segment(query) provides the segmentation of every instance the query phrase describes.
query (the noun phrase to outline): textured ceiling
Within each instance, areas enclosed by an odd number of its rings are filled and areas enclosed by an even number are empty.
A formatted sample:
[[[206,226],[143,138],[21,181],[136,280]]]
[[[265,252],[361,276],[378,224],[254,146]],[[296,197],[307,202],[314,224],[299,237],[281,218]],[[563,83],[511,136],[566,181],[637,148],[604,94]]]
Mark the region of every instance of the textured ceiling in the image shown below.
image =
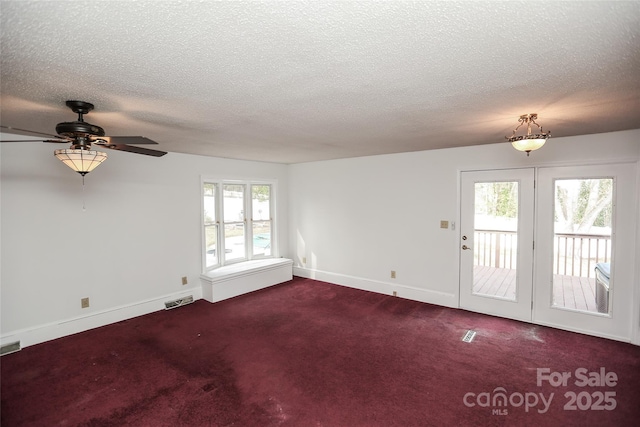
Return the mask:
[[[640,128],[640,2],[339,2],[317,1],[290,2],[102,1],[1,1],[1,125],[54,134],[55,123],[74,120],[76,116],[63,105],[68,98],[93,102],[97,109],[84,119],[105,128],[108,135],[142,135],[157,141],[161,150],[241,159],[290,163],[501,142],[514,128],[521,113],[539,113],[539,123],[555,137]]]

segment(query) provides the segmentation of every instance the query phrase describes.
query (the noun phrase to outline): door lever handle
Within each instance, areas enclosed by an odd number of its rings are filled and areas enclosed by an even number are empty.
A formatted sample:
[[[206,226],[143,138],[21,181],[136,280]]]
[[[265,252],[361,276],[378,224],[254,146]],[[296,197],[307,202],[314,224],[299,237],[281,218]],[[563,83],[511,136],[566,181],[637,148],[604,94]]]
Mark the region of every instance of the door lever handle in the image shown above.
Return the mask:
[[[462,248],[464,250],[470,250],[471,248],[466,245],[463,245]]]

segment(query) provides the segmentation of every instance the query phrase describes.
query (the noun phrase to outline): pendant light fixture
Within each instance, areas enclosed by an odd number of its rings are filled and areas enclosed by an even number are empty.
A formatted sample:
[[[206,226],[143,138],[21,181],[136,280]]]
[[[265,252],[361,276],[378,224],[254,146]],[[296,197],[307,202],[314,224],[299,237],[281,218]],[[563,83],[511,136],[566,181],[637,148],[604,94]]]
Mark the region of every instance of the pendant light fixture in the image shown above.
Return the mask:
[[[517,150],[526,152],[528,157],[531,151],[541,148],[550,137],[551,131],[543,132],[542,128],[536,121],[537,117],[537,113],[532,113],[530,114],[525,114],[520,116],[519,121],[519,125],[515,128],[511,137],[505,137],[510,143],[511,141],[513,147]],[[527,128],[527,132],[526,135],[516,135],[519,128],[526,124]],[[539,127],[540,133],[532,134],[531,127],[531,123]]]

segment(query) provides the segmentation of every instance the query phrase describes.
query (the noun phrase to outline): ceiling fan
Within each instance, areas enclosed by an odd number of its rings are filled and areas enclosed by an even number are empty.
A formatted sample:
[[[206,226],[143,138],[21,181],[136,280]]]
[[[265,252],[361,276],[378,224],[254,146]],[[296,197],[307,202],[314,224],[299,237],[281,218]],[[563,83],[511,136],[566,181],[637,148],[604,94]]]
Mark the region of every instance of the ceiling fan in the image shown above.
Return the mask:
[[[94,109],[94,105],[89,102],[70,100],[65,103],[73,112],[78,114],[78,120],[70,122],[63,122],[56,125],[56,131],[58,135],[49,134],[21,129],[0,125],[1,129],[9,133],[33,136],[43,136],[49,139],[42,138],[31,140],[4,140],[0,142],[20,142],[39,141],[47,143],[71,143],[70,149],[55,150],[54,155],[72,169],[84,176],[104,161],[107,157],[106,153],[95,151],[91,149],[92,144],[110,149],[158,157],[168,154],[162,151],[133,146],[128,144],[156,144],[158,143],[142,136],[106,136],[103,128],[84,121],[83,116]]]

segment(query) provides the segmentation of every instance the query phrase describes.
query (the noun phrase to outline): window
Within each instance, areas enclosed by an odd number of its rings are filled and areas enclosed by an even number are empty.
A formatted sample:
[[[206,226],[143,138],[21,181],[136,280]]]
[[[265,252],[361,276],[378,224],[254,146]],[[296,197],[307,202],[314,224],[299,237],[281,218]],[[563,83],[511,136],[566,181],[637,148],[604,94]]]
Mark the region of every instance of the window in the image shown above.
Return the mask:
[[[212,181],[204,180],[203,185],[203,263],[205,272],[224,265],[254,259],[274,256],[273,244],[274,240],[273,187],[272,183],[229,181]]]

